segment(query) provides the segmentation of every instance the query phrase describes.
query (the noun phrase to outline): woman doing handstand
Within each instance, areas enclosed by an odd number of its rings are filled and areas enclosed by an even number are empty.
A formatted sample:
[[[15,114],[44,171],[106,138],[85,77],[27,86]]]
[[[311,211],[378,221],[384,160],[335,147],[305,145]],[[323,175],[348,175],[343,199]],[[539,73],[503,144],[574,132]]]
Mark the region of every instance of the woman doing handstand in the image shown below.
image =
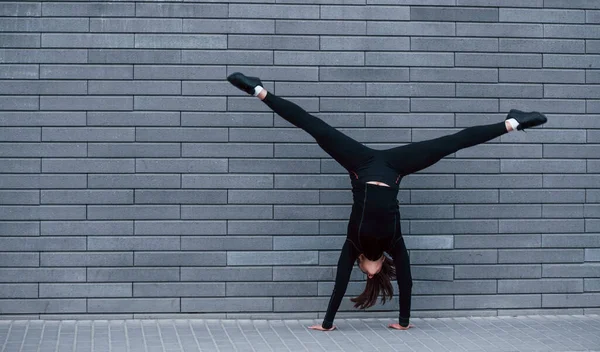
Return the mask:
[[[505,121],[488,125],[470,127],[453,134],[430,140],[412,143],[386,150],[376,150],[359,143],[293,103],[267,92],[259,78],[246,76],[236,72],[227,77],[228,81],[238,88],[259,98],[275,112],[294,125],[306,131],[316,140],[320,147],[347,170],[351,179],[353,198],[353,204],[347,230],[347,235],[338,262],[334,288],[331,295],[323,323],[309,328],[327,331],[335,329],[333,321],[346,290],[354,263],[358,259],[360,268],[368,277],[364,292],[352,300],[356,307],[363,309],[374,305],[381,290],[383,303],[394,294],[390,279],[396,278],[399,290],[399,323],[388,326],[403,331],[413,326],[409,324],[411,301],[412,280],[408,253],[400,229],[399,205],[397,199],[399,183],[402,178],[432,165],[444,157],[461,149],[480,144],[493,139],[515,129],[519,130],[543,124],[547,121],[545,116],[537,112],[527,113],[511,109]],[[392,260],[384,255],[384,251],[391,255]]]

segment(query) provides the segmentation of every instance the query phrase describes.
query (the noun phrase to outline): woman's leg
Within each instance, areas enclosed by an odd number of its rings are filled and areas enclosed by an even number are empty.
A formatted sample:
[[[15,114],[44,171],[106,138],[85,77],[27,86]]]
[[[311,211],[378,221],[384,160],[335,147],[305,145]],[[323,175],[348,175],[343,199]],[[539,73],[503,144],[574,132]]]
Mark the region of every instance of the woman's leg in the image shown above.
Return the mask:
[[[503,135],[513,128],[505,121],[496,124],[476,126],[464,129],[454,134],[445,136],[430,140],[418,142],[390,149],[384,151],[390,164],[403,176],[419,171],[434,164],[442,158],[459,150],[486,142]]]
[[[350,171],[354,171],[368,158],[371,153],[369,148],[360,143],[332,127],[319,118],[307,113],[304,109],[293,103],[268,92],[264,91],[257,96],[275,112],[280,116],[297,127],[301,128],[310,134],[316,140],[320,147],[345,168]]]

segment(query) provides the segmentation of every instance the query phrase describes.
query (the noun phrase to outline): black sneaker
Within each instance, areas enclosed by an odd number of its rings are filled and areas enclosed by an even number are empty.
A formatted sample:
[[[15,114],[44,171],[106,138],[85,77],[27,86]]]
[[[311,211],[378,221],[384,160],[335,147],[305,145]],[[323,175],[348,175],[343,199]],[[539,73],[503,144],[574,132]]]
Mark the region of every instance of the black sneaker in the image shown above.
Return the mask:
[[[507,119],[513,118],[520,124],[517,126],[517,130],[521,130],[543,124],[547,122],[546,116],[538,112],[525,112],[515,109],[511,109],[506,118]]]
[[[250,77],[246,76],[239,72],[235,72],[227,77],[227,80],[232,84],[241,90],[242,90],[251,95],[255,94],[254,93],[254,88],[257,86],[263,86],[259,78],[255,77]]]

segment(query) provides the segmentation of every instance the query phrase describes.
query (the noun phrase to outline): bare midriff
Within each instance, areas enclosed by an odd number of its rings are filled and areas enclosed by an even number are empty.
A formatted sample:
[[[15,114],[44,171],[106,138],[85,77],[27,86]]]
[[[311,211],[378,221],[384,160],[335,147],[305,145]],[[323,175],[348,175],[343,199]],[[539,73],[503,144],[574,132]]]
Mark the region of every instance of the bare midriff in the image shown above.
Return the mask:
[[[376,181],[369,181],[365,183],[372,184],[376,185],[379,186],[391,187],[387,184],[382,182]]]

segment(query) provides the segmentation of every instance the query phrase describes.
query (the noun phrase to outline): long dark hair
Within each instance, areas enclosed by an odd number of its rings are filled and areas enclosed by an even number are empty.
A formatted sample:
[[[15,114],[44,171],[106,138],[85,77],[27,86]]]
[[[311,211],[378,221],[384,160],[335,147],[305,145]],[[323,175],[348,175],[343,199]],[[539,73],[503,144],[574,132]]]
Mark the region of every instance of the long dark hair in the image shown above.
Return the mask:
[[[393,287],[390,281],[396,278],[396,270],[393,261],[383,254],[384,258],[380,272],[374,275],[371,279],[367,278],[365,289],[359,296],[351,299],[352,302],[355,302],[354,306],[355,308],[366,309],[376,304],[377,298],[381,293],[381,301],[384,305],[387,299],[391,300],[393,297]]]

